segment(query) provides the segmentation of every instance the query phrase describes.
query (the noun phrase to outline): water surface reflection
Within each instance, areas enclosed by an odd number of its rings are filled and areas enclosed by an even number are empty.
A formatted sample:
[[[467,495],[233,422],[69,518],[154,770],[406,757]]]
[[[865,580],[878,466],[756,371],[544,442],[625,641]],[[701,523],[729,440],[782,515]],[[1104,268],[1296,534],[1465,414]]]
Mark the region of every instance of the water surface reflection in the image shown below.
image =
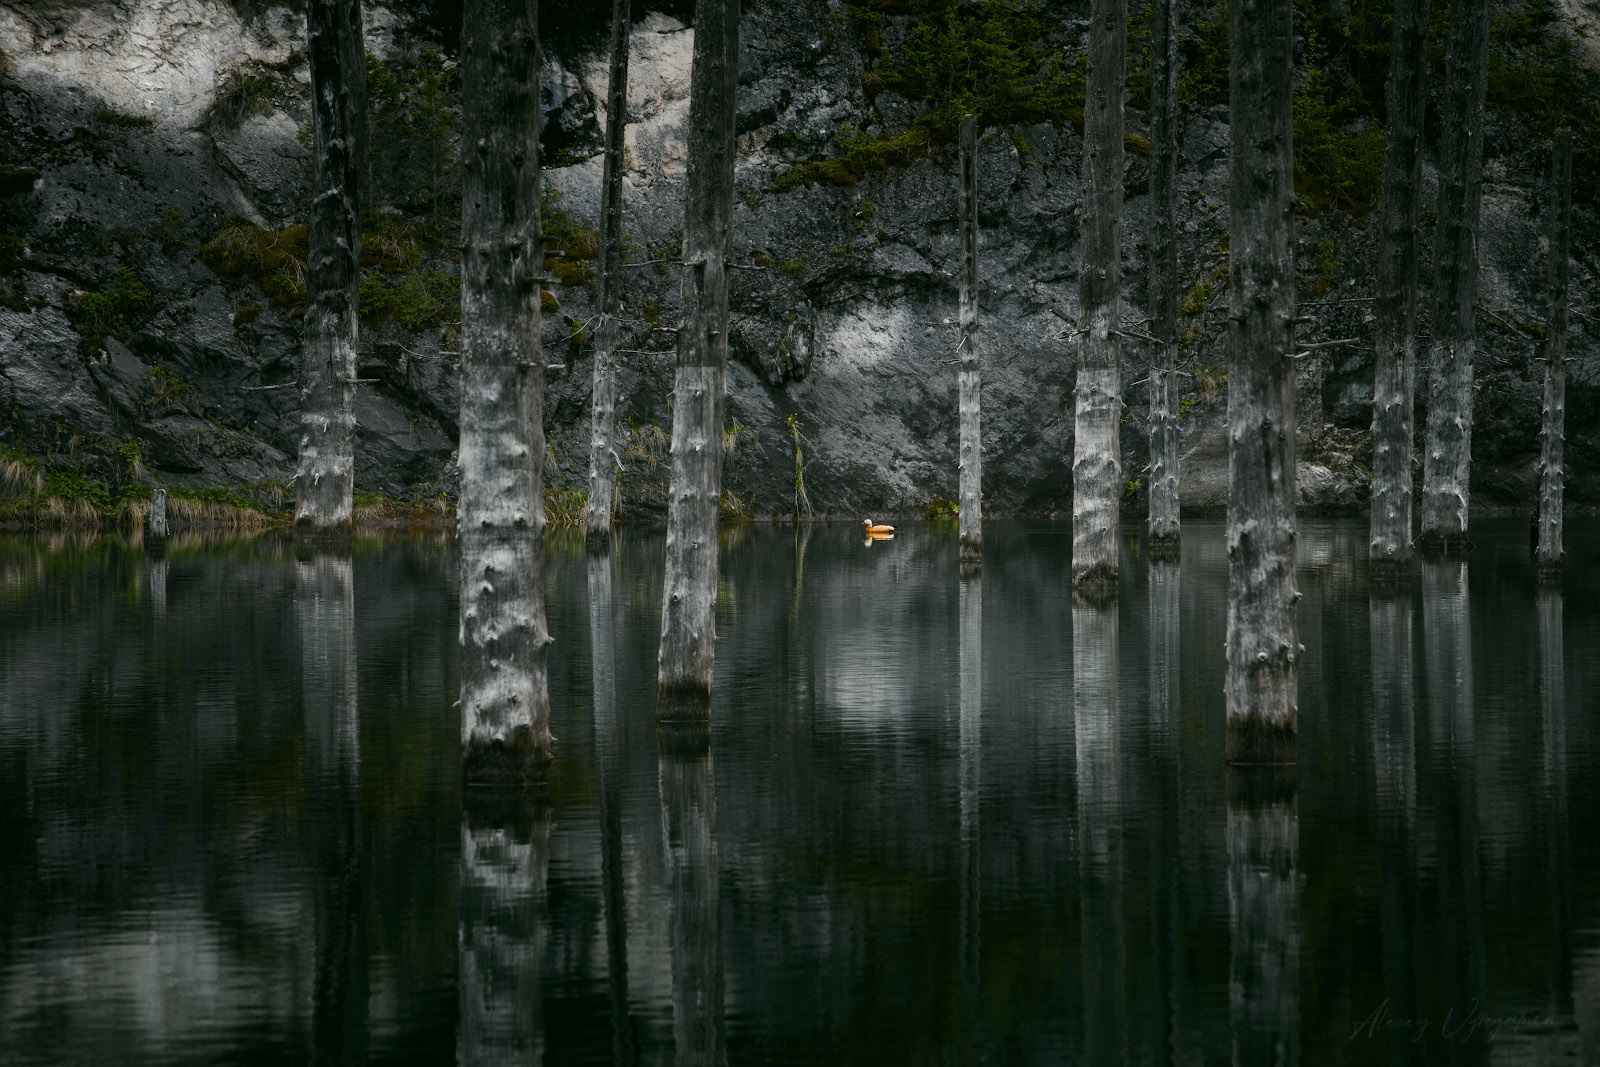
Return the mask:
[[[1291,790],[1241,791],[1221,764],[1225,561],[1220,526],[1190,525],[1181,562],[1149,564],[1130,530],[1114,606],[1072,605],[1067,526],[990,523],[981,578],[957,581],[955,531],[905,524],[894,539],[865,547],[849,526],[733,531],[723,547],[713,730],[694,744],[665,743],[652,719],[662,557],[659,539],[629,530],[606,559],[554,545],[548,567],[556,771],[545,801],[508,812],[464,810],[458,780],[456,564],[448,537],[358,543],[353,556],[296,559],[283,541],[169,541],[162,558],[115,539],[0,540],[0,952],[0,1024],[7,1062],[339,1061],[764,1062],[1218,1062],[1298,1055],[1303,1062],[1600,1062],[1600,840],[1582,813],[1600,807],[1600,659],[1571,651],[1600,648],[1600,573],[1572,565],[1563,590],[1537,592],[1521,524],[1488,522],[1470,559],[1420,565],[1413,588],[1397,598],[1368,595],[1362,523],[1308,523],[1301,536],[1301,760]],[[1573,524],[1569,559],[1600,559],[1600,525]]]

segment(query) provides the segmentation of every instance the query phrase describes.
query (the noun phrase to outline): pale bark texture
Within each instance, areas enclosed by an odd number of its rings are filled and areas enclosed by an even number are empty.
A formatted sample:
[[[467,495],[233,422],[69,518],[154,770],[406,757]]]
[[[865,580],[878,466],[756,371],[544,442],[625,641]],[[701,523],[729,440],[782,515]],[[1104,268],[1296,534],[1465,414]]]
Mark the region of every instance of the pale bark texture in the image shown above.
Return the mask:
[[[719,1067],[727,1062],[724,1014],[724,968],[721,948],[719,887],[716,836],[715,774],[707,723],[665,724],[659,730],[658,776],[664,848],[670,889],[670,915],[673,1027],[677,1063]]]
[[[1301,934],[1299,919],[1298,823],[1296,770],[1290,768],[1237,768],[1227,771],[1227,842],[1231,956],[1229,988],[1234,1064],[1289,1066],[1299,1063]]]
[[[311,853],[315,862],[314,921],[315,970],[310,1062],[321,1064],[364,1062],[366,1054],[369,982],[362,920],[364,905],[357,659],[352,559],[314,551],[296,563],[295,613],[300,644],[307,800],[316,817],[308,821]]]
[[[1296,760],[1298,640],[1295,613],[1295,432],[1293,336],[1295,271],[1292,250],[1292,5],[1290,0],[1236,0],[1232,5],[1230,160],[1229,471],[1227,537],[1229,568],[1225,688],[1227,761],[1234,763],[1291,763]]]
[[[1150,170],[1150,258],[1148,284],[1149,333],[1157,340],[1152,346],[1148,385],[1150,400],[1149,424],[1150,468],[1148,495],[1148,521],[1151,552],[1156,558],[1176,556],[1180,538],[1180,444],[1177,371],[1179,294],[1176,208],[1179,147],[1177,123],[1178,33],[1176,22],[1176,0],[1153,0],[1150,78],[1151,107]]]
[[[689,118],[681,293],[682,314],[678,335],[661,637],[658,660],[657,718],[663,721],[708,720],[714,666],[716,589],[718,572],[717,526],[721,488],[728,298],[726,263],[731,239],[738,49],[739,0],[699,0],[696,11]]]
[[[982,472],[980,344],[978,314],[978,199],[976,169],[976,117],[969,114],[961,120],[959,139],[958,225],[960,254],[959,305],[960,362],[959,381],[959,557],[962,564],[971,565],[982,561]]]
[[[1122,412],[1120,309],[1124,143],[1122,98],[1125,86],[1126,0],[1092,0],[1088,38],[1079,289],[1079,312],[1073,475],[1073,588],[1083,594],[1102,596],[1114,592],[1118,575],[1117,531],[1122,484],[1119,425]]]
[[[1073,704],[1083,955],[1084,1063],[1106,1064],[1127,1062],[1127,1045],[1125,920],[1124,916],[1123,791],[1120,742],[1123,735],[1118,686],[1118,610],[1115,601],[1103,605],[1075,596],[1071,610],[1073,654]]]
[[[1414,376],[1417,320],[1418,232],[1423,121],[1426,103],[1428,0],[1396,0],[1387,96],[1388,128],[1386,144],[1380,247],[1377,260],[1374,344],[1376,349],[1372,430],[1373,450],[1369,536],[1370,574],[1377,580],[1409,578],[1411,559],[1414,411]]]
[[[461,1067],[496,1067],[503,1064],[542,1064],[546,1043],[543,1015],[542,967],[549,930],[547,889],[553,812],[548,806],[518,793],[480,791],[465,800],[460,843],[460,886],[458,902],[458,1007],[456,1063]]]
[[[1538,546],[1536,564],[1541,581],[1560,579],[1563,553],[1562,519],[1564,480],[1564,437],[1568,317],[1567,302],[1571,224],[1572,133],[1562,130],[1556,136],[1552,161],[1548,280],[1549,308],[1544,343],[1545,377],[1544,385]]]
[[[356,375],[361,239],[360,183],[364,151],[365,71],[360,0],[307,0],[307,27],[312,96],[314,195],[309,225],[301,393],[301,435],[296,483],[296,535],[318,537],[349,535],[353,514],[354,452],[354,380]]]
[[[152,493],[150,508],[147,517],[145,531],[146,540],[160,541],[169,536],[170,532],[166,509],[167,491],[161,488],[155,488]]]
[[[545,615],[542,576],[544,546],[542,397],[544,380],[539,299],[542,252],[539,227],[538,80],[539,63],[535,0],[468,0],[462,36],[463,162],[461,396],[458,524],[461,565],[461,704],[464,774],[467,784],[530,783],[551,757]]]
[[[586,542],[589,551],[609,551],[617,469],[620,465],[614,435],[615,367],[618,330],[617,314],[621,287],[624,138],[631,20],[629,0],[613,0],[601,218],[601,260],[599,278],[600,318],[597,330],[593,374],[587,531]]]
[[[1420,543],[1429,550],[1466,548],[1468,539],[1477,269],[1476,231],[1478,227],[1483,144],[1483,104],[1486,91],[1490,0],[1452,0],[1447,77],[1440,108],[1440,182],[1435,260],[1434,297]]]

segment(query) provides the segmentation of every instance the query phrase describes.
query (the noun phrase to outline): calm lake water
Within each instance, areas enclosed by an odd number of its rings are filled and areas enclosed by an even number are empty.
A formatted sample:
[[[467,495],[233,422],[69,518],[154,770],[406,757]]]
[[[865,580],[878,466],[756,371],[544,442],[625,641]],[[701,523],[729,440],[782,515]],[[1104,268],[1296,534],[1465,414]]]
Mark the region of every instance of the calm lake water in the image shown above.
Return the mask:
[[[547,803],[498,806],[460,800],[454,541],[438,535],[359,544],[352,558],[297,562],[285,541],[173,542],[160,562],[111,539],[0,539],[0,1063],[420,1062],[1183,1063],[1600,1062],[1600,523],[1573,522],[1563,591],[1535,591],[1524,520],[1477,520],[1470,561],[1423,564],[1404,598],[1369,595],[1363,521],[1304,521],[1300,541],[1300,759],[1293,775],[1224,769],[1222,691],[1226,564],[1220,523],[1188,523],[1180,564],[1151,564],[1130,527],[1115,608],[1072,605],[1068,525],[990,522],[981,580],[958,580],[954,530],[916,526],[870,546],[847,524],[725,533],[710,749],[658,743],[652,710],[663,549],[659,535],[630,531],[607,562],[555,541],[548,571],[556,764]]]

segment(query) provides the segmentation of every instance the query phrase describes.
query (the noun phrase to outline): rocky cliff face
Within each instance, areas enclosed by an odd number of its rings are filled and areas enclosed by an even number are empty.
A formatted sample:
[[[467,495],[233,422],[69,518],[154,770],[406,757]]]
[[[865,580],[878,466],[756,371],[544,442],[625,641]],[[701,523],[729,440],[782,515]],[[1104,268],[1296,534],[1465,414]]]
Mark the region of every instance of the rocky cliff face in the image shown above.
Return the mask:
[[[56,0],[0,6],[5,65],[0,124],[0,444],[62,466],[185,485],[283,482],[294,470],[296,388],[295,225],[304,221],[305,20],[292,9],[248,0]],[[839,0],[747,0],[742,36],[736,248],[726,444],[729,506],[762,515],[791,511],[795,470],[791,415],[802,432],[807,495],[819,512],[902,514],[956,494],[955,185],[948,165],[924,156],[844,184],[773,186],[791,165],[838,155],[850,131],[904,130],[925,105],[866,85],[870,47]],[[375,235],[368,238],[373,301],[390,301],[363,326],[357,485],[399,498],[438,497],[451,489],[457,402],[452,326],[450,41],[448,4],[369,7],[369,49],[400,76],[374,132]],[[996,513],[1064,513],[1070,506],[1072,349],[1065,337],[1076,325],[1080,134],[1068,120],[988,133],[980,147],[986,506]],[[658,514],[665,493],[684,158],[692,5],[635,3],[626,190],[628,339],[620,378],[624,512]],[[1528,335],[1542,319],[1544,151],[1510,113],[1491,116],[1480,250],[1483,313],[1474,477],[1478,505],[1532,506],[1541,372]],[[545,143],[558,268],[546,302],[544,345],[553,370],[546,403],[555,484],[581,485],[586,470],[589,343],[596,293],[585,246],[598,213],[605,4],[546,6]],[[1361,507],[1371,384],[1366,313],[1374,226],[1331,209],[1297,229],[1310,336],[1359,340],[1300,362],[1301,484],[1306,505]],[[1181,269],[1190,279],[1183,477],[1186,506],[1219,506],[1225,491],[1225,293],[1209,279],[1226,258],[1226,109],[1186,109],[1180,189]],[[1577,507],[1600,503],[1600,399],[1591,320],[1573,317],[1568,497]],[[1127,156],[1125,266],[1130,318],[1143,304],[1147,170],[1137,148]],[[1123,427],[1130,508],[1141,509],[1145,351],[1125,346],[1128,416]],[[1597,286],[1593,201],[1580,198],[1571,285],[1575,310],[1586,315]],[[1060,48],[1079,50],[1078,5],[1044,3]],[[1129,108],[1130,146],[1148,134],[1141,112]],[[1592,38],[1588,9],[1573,3],[1566,17]]]

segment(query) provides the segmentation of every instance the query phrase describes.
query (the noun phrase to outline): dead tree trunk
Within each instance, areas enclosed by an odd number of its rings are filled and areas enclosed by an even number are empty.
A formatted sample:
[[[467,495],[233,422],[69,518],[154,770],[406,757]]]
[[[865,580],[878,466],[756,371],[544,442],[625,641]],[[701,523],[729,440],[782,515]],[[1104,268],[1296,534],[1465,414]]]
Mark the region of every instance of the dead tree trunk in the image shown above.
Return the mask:
[[[360,0],[307,0],[308,51],[312,84],[313,152],[315,191],[308,236],[307,288],[301,392],[301,436],[296,484],[296,534],[309,537],[349,536],[353,515],[354,445],[354,381],[356,374],[361,238],[360,176],[364,149],[365,71]]]
[[[541,268],[537,0],[467,0],[462,39],[463,160],[461,398],[458,524],[461,561],[461,705],[465,780],[469,783],[528,782],[551,757],[547,676],[547,645],[542,577],[545,519],[542,494],[544,365],[540,341],[540,280]]]
[[[978,312],[978,206],[976,168],[976,116],[965,115],[960,126],[958,217],[960,256],[959,328],[960,333],[959,410],[960,438],[959,505],[959,559],[962,566],[980,564],[982,553],[982,497],[981,390]]]
[[[1562,525],[1564,468],[1563,463],[1567,329],[1568,325],[1567,298],[1571,220],[1572,135],[1564,129],[1556,135],[1552,161],[1550,231],[1549,308],[1544,347],[1545,373],[1543,412],[1539,532],[1536,564],[1540,580],[1560,580],[1563,550]]]
[[[1290,0],[1233,0],[1230,90],[1230,155],[1229,476],[1227,533],[1229,577],[1226,647],[1226,758],[1234,763],[1292,763],[1296,759],[1298,642],[1295,615],[1295,423],[1293,362],[1294,264],[1292,253],[1292,5]]]
[[[145,528],[145,538],[153,546],[168,537],[170,532],[166,509],[167,491],[163,488],[157,488],[153,490]]]
[[[1176,178],[1178,166],[1177,79],[1179,66],[1176,0],[1154,0],[1151,57],[1150,256],[1148,305],[1150,334],[1157,340],[1152,347],[1148,386],[1150,393],[1150,464],[1148,517],[1151,552],[1155,557],[1176,557],[1180,536],[1180,444],[1177,375],[1179,291],[1176,210]]]
[[[1125,86],[1126,0],[1091,0],[1085,117],[1077,369],[1073,478],[1073,588],[1086,596],[1113,594],[1118,577],[1117,534],[1121,480],[1119,426],[1121,411],[1120,339],[1122,204],[1124,144],[1122,99]]]
[[[1374,445],[1369,533],[1369,561],[1372,578],[1391,581],[1409,576],[1411,563],[1413,412],[1419,246],[1417,227],[1420,200],[1421,140],[1426,99],[1428,0],[1396,0],[1387,105],[1389,123],[1385,160],[1381,241],[1376,272],[1375,374],[1372,431]]]
[[[1467,547],[1473,407],[1473,371],[1477,277],[1476,232],[1478,228],[1490,8],[1488,0],[1452,0],[1446,86],[1441,107],[1440,184],[1436,248],[1431,368],[1424,462],[1421,545],[1431,551]]]
[[[728,298],[726,263],[731,236],[738,50],[739,0],[698,0],[696,15],[688,140],[678,361],[675,379],[672,455],[661,638],[659,647],[657,717],[662,721],[708,719],[714,664],[714,619],[718,566],[717,522],[721,489]]]
[[[614,438],[615,366],[622,255],[622,186],[627,80],[631,23],[630,0],[613,0],[610,63],[601,219],[600,319],[597,331],[593,378],[587,530],[586,543],[590,551],[609,551],[616,471],[620,465]]]

